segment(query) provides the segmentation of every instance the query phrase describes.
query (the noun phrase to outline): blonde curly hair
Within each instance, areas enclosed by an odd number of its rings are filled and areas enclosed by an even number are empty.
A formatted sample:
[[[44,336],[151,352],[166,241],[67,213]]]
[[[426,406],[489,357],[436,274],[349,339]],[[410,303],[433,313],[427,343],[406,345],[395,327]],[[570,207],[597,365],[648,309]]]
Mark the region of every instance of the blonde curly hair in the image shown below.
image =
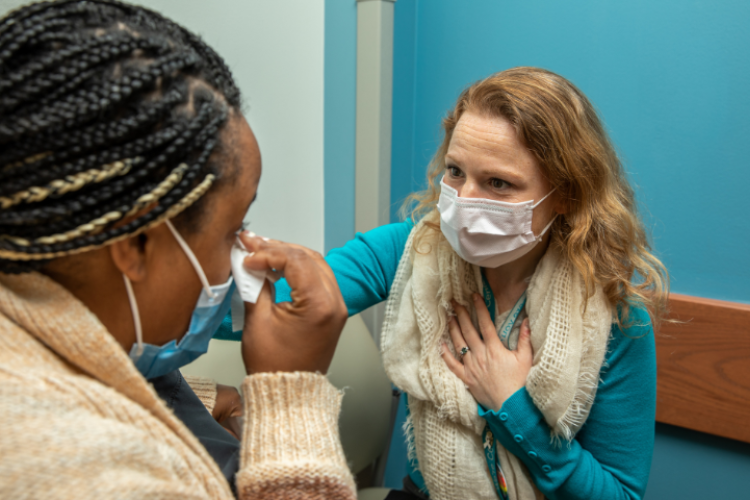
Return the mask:
[[[444,138],[428,168],[428,189],[409,196],[401,210],[416,222],[435,210],[440,195],[439,180],[445,169],[445,157],[456,125],[465,111],[505,118],[514,126],[519,139],[534,155],[547,179],[567,205],[565,214],[557,218],[551,229],[551,240],[582,274],[588,299],[594,293],[596,284],[602,287],[611,305],[619,309],[619,321],[628,319],[630,306],[645,306],[656,325],[666,314],[669,280],[666,268],[652,252],[645,228],[638,215],[634,195],[615,150],[593,106],[583,93],[565,78],[546,70],[532,67],[518,67],[497,73],[468,87],[460,96],[454,108],[443,121]],[[417,243],[428,231],[441,230],[435,223],[424,225],[421,234],[416,235]]]

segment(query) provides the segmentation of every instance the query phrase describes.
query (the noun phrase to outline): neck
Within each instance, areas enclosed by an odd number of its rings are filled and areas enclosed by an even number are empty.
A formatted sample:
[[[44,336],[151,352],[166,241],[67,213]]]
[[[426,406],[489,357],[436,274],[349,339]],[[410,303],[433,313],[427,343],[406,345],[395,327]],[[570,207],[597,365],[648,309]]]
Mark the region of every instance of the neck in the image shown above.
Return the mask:
[[[514,261],[497,268],[484,268],[485,276],[498,304],[498,312],[503,312],[511,308],[527,288],[529,279],[533,274],[539,262],[547,250],[549,243],[549,233],[547,233],[539,244],[526,254]]]

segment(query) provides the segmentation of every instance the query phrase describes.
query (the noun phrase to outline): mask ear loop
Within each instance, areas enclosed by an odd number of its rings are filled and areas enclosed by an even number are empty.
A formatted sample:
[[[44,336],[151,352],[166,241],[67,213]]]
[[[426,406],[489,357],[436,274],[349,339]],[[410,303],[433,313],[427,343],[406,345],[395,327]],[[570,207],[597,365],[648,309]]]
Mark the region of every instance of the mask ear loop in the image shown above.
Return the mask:
[[[539,234],[538,236],[535,236],[536,240],[539,241],[551,226],[557,218],[558,214],[556,214],[553,218],[545,227]],[[545,200],[554,192],[557,190],[554,187],[551,191],[535,204],[531,206],[532,211],[538,206]]]
[[[174,227],[170,220],[165,220],[166,224],[192,264],[201,282],[204,289],[210,298],[215,298],[216,294],[211,290],[210,285],[201,266],[196,257],[188,245]]]
[[[137,356],[140,357],[143,353],[144,348],[143,343],[142,327],[137,303],[131,283],[128,277],[123,273],[124,281],[133,317],[138,348],[137,349]]]
[[[539,241],[551,226],[557,218],[558,214],[556,214],[553,218],[542,231],[539,235],[535,237],[537,241]]]
[[[535,209],[538,206],[545,200],[553,193],[556,191],[556,188],[553,188],[550,192],[541,199],[535,204],[531,206],[531,209]]]

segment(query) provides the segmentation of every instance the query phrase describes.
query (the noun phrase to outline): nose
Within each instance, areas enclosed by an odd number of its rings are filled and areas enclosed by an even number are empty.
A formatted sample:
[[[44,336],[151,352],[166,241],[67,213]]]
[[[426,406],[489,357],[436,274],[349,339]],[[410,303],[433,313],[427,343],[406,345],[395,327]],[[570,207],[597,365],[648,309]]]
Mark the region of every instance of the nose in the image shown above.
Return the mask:
[[[480,198],[482,197],[477,184],[468,179],[459,187],[461,188],[457,189],[458,197],[463,198]]]

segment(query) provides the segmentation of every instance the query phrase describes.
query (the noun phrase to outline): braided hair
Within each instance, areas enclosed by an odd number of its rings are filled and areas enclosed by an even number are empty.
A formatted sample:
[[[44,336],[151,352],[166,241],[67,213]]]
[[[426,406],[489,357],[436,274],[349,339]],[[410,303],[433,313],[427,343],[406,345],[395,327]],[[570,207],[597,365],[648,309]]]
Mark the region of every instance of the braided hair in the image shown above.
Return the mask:
[[[240,108],[240,93],[225,62],[197,36],[153,11],[112,0],[59,0],[25,6],[0,19],[0,272],[15,273],[36,270],[51,259],[91,250],[131,236],[182,213],[178,220],[186,224],[200,212],[199,200],[218,179],[232,174],[221,170],[214,159],[222,145],[219,135],[230,113]]]

